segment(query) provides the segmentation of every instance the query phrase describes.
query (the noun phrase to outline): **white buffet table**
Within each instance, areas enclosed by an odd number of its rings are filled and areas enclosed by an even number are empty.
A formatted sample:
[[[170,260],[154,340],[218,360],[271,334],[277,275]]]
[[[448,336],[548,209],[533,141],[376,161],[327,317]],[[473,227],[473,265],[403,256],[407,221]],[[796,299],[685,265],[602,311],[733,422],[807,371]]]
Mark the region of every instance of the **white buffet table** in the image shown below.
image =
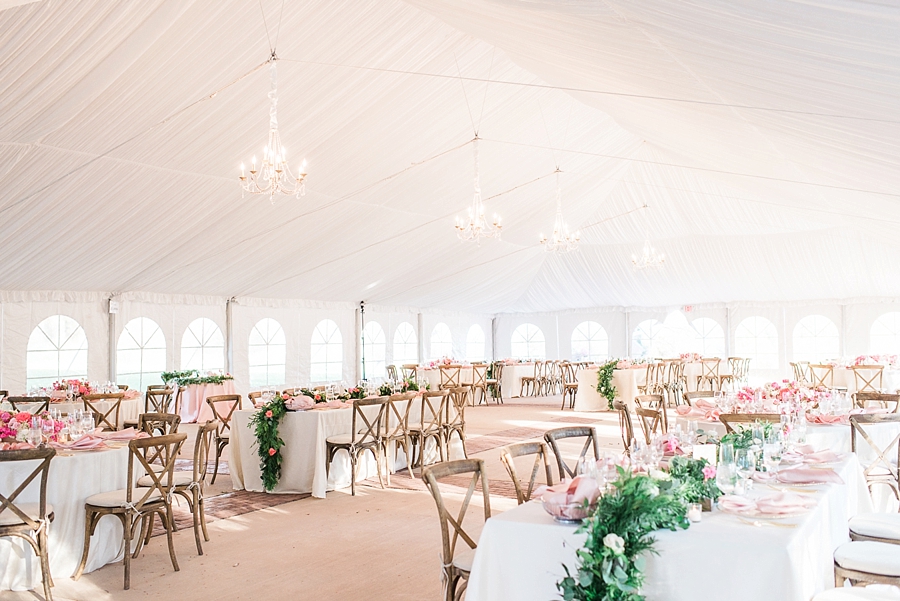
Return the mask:
[[[58,581],[70,577],[77,567],[82,555],[85,517],[84,503],[87,498],[94,494],[125,488],[127,476],[128,447],[107,450],[71,452],[67,455],[58,455],[51,460],[47,488],[47,503],[53,506],[54,519],[49,528],[49,557],[52,576]],[[25,541],[2,538],[0,544],[0,590],[42,590],[42,584],[39,559]],[[123,558],[124,544],[121,522],[113,516],[101,519],[92,538],[85,572],[90,572]],[[30,474],[38,462],[0,463],[0,490],[8,494]],[[18,498],[18,502],[39,502],[40,478],[36,478]]]
[[[743,523],[736,517],[719,512],[704,513],[702,521],[685,530],[656,532],[658,555],[647,555],[645,594],[648,601],[696,601],[700,599],[726,599],[730,601],[808,601],[817,593],[834,585],[832,551],[848,539],[847,520],[858,513],[872,510],[855,455],[849,455],[836,469],[847,484],[810,487],[809,491],[819,499],[817,507],[801,517],[777,521],[782,524],[797,524],[797,528],[757,527]],[[490,519],[485,525],[478,543],[467,591],[467,601],[544,601],[561,598],[555,584],[565,576],[563,563],[574,573],[576,551],[583,544],[584,535],[575,533],[576,527],[558,524],[544,512],[539,501],[532,501]],[[760,486],[761,492],[773,492]]]

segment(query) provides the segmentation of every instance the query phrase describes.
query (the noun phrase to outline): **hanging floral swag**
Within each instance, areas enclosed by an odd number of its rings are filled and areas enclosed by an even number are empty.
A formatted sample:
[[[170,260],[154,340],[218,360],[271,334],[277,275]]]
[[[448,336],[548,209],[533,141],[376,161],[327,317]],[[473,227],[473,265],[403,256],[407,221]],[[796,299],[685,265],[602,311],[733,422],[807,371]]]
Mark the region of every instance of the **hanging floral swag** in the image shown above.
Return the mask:
[[[278,429],[282,419],[287,411],[284,399],[279,394],[273,400],[259,408],[251,418],[250,423],[255,432],[260,460],[263,488],[270,493],[277,485],[281,475],[281,469],[283,457],[280,451],[285,442],[280,438]]]
[[[598,381],[596,389],[598,393],[606,398],[608,402],[608,409],[613,410],[613,402],[617,393],[616,387],[612,384],[613,372],[619,362],[619,359],[614,359],[599,366],[598,371]]]

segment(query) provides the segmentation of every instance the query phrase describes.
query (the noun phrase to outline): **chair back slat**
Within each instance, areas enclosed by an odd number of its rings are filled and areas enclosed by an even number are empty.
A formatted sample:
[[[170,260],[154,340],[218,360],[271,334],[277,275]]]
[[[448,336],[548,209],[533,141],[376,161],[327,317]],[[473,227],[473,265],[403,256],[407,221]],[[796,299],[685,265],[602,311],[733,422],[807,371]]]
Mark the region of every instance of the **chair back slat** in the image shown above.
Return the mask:
[[[461,365],[456,364],[452,365],[441,365],[439,369],[440,373],[440,388],[454,388],[461,385]]]
[[[450,388],[436,391],[427,391],[421,395],[421,412],[419,418],[421,433],[429,432],[440,431],[445,424],[447,413],[447,404],[452,391]]]
[[[161,498],[165,499],[174,487],[174,481],[173,477],[175,461],[181,448],[188,435],[184,433],[179,433],[162,436],[134,439],[129,442],[128,479],[126,483],[126,502],[138,512],[142,512],[142,507],[149,502],[155,502],[154,492],[158,492]],[[137,464],[149,478],[150,486],[136,487],[135,459]],[[156,471],[147,457],[152,456],[165,458],[162,471]]]
[[[810,376],[810,384],[814,387],[822,386],[829,389],[833,388],[834,374],[834,366],[825,364],[810,364],[808,365]]]
[[[124,392],[116,393],[103,393],[83,395],[81,398],[84,410],[93,413],[96,426],[104,430],[111,431],[119,430],[121,403],[124,396]],[[101,410],[98,404],[102,402],[107,402],[108,406],[106,411]]]
[[[854,404],[859,408],[864,409],[868,407],[870,403],[875,403],[879,408],[889,409],[891,413],[898,413],[898,408],[900,408],[900,394],[895,394],[872,392],[857,392],[853,394]]]
[[[390,395],[384,416],[385,420],[383,427],[383,436],[388,439],[402,438],[409,432],[409,417],[417,392],[412,392]]]
[[[206,398],[207,403],[210,407],[215,420],[219,422],[219,430],[218,434],[220,437],[227,433],[230,433],[230,426],[233,413],[240,407],[241,401],[241,396],[236,394],[229,395],[218,395],[210,396]]]
[[[0,452],[0,463],[40,461],[40,462],[13,490],[10,494],[0,493],[0,517],[8,519],[9,514],[14,514],[17,521],[27,525],[30,530],[37,531],[46,518],[47,512],[46,494],[47,488],[47,480],[51,461],[56,454],[55,449],[48,447],[34,449],[6,451]],[[16,502],[19,496],[37,477],[40,477],[40,483],[39,514],[37,519],[22,510]],[[3,527],[0,525],[0,536],[3,532]]]
[[[618,412],[620,430],[625,453],[630,455],[630,451],[634,438],[634,430],[630,412],[627,403],[616,399],[613,403],[613,408]]]
[[[210,420],[199,426],[195,442],[193,458],[193,474],[192,481],[198,483],[202,487],[205,482],[208,473],[210,449],[214,446],[214,437],[219,427],[217,420]]]
[[[568,476],[574,478],[576,475],[576,468],[570,468],[564,460],[557,441],[569,438],[586,438],[585,443],[579,455],[579,458],[586,456],[589,449],[593,448],[593,454],[596,461],[600,457],[597,437],[595,429],[589,426],[572,426],[549,430],[544,434],[544,438],[552,450],[556,458],[559,472],[559,478],[561,481]]]
[[[380,442],[382,434],[382,427],[385,422],[386,407],[389,403],[389,396],[358,399],[353,401],[353,410],[351,424],[351,445],[362,445]],[[377,414],[371,418],[363,409],[372,406],[378,406]]]
[[[405,364],[401,366],[401,371],[404,380],[409,380],[416,381],[418,376],[418,364]]]
[[[850,416],[851,434],[851,450],[857,454],[865,476],[870,485],[874,482],[882,482],[888,484],[900,499],[900,474],[897,469],[900,464],[900,433],[895,434],[887,445],[880,445],[873,437],[874,431],[879,425],[900,423],[900,414],[866,414]],[[864,441],[868,447],[868,453],[861,453],[860,441]],[[875,456],[872,460],[866,459]]]
[[[472,385],[475,387],[485,387],[487,378],[487,370],[488,366],[485,364],[473,364],[472,368],[473,372],[473,378]]]
[[[172,413],[172,410],[174,390],[170,388],[148,390],[145,394],[144,413]]]
[[[535,488],[538,474],[542,465],[544,470],[546,483],[549,487],[554,484],[549,461],[549,449],[545,443],[538,441],[531,441],[508,445],[501,449],[501,459],[516,489],[518,504],[522,504],[530,500]],[[518,479],[514,458],[534,455],[534,461],[527,487]]]
[[[668,430],[667,414],[665,408],[664,396],[660,394],[649,394],[647,395],[640,395],[635,398],[636,407],[635,412],[639,417],[643,432],[648,443],[649,444],[653,434],[665,434]]]
[[[36,414],[49,410],[50,397],[42,396],[29,397],[25,396],[7,396],[4,400],[12,406],[13,411],[18,412],[24,411],[27,409],[29,413]]]

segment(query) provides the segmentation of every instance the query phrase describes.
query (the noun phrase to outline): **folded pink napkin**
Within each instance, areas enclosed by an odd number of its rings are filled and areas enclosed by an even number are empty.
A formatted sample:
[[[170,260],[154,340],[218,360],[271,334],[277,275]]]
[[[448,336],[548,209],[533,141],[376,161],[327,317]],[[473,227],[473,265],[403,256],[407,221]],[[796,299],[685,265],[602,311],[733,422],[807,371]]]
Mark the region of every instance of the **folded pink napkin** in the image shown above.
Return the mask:
[[[701,398],[694,401],[693,405],[699,409],[712,410],[717,409],[717,405],[713,402],[706,399]]]
[[[830,463],[838,461],[842,458],[840,455],[831,450],[824,450],[818,452],[807,454],[803,456],[803,462],[809,464],[826,463]]]
[[[130,427],[121,431],[107,432],[97,429],[92,435],[103,440],[116,441],[128,441],[140,438],[147,438],[151,435],[143,431],[137,431],[134,427]]]
[[[534,492],[533,497],[540,497],[544,500],[561,504],[568,504],[573,503],[580,504],[587,499],[589,504],[593,504],[600,495],[600,491],[599,486],[595,479],[587,476],[580,475],[571,480],[567,479],[553,486],[541,486]]]
[[[834,470],[830,469],[795,468],[784,470],[778,473],[777,482],[788,484],[805,484],[828,483],[844,484],[843,480]]]
[[[690,407],[686,405],[680,405],[675,408],[677,412],[680,416],[687,417],[697,417],[709,421],[717,421],[721,412],[716,409],[708,410],[697,407]]]
[[[315,402],[311,397],[304,395],[298,395],[300,396],[286,398],[285,405],[287,409],[295,411],[304,411],[312,408],[315,406]]]
[[[124,392],[123,399],[130,400],[138,398],[141,394],[139,390],[130,388]]]
[[[319,403],[315,404],[314,409],[326,409],[343,408],[352,406],[352,403],[345,403],[339,400],[332,401],[328,401],[323,403]]]
[[[774,480],[776,476],[776,472],[765,472],[755,471],[751,476],[753,480],[759,482],[763,483]]]
[[[726,511],[738,513],[747,513],[756,511],[756,506],[755,502],[744,497],[733,495],[724,495],[718,499],[718,504],[721,509]]]
[[[775,493],[769,494],[756,499],[756,505],[759,512],[766,514],[790,514],[804,511],[812,508],[816,506],[816,500],[810,496],[802,495],[786,491],[780,491]]]
[[[24,450],[35,449],[34,445],[28,442],[4,442],[0,444],[0,451]]]
[[[92,434],[88,434],[75,441],[67,443],[50,442],[49,444],[54,448],[66,450],[88,450],[106,448],[104,440]]]
[[[849,416],[827,415],[822,414],[820,415],[815,415],[811,414],[807,416],[807,421],[812,424],[833,425],[849,424]]]

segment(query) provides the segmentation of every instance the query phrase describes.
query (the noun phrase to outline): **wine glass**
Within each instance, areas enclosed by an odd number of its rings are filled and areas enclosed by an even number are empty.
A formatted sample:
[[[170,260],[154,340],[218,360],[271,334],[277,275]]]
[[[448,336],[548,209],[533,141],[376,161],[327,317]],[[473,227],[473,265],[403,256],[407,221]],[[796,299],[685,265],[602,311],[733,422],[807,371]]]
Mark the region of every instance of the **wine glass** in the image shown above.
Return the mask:
[[[734,449],[732,444],[724,443],[720,444],[719,451],[719,464],[730,464],[734,463]]]
[[[732,494],[735,490],[735,481],[737,474],[737,470],[734,462],[724,463],[720,461],[716,469],[716,484],[721,491],[726,494]]]
[[[756,460],[756,455],[754,451],[750,449],[739,449],[735,451],[735,465],[737,470],[737,474],[740,479],[746,481],[751,479],[755,470]]]

